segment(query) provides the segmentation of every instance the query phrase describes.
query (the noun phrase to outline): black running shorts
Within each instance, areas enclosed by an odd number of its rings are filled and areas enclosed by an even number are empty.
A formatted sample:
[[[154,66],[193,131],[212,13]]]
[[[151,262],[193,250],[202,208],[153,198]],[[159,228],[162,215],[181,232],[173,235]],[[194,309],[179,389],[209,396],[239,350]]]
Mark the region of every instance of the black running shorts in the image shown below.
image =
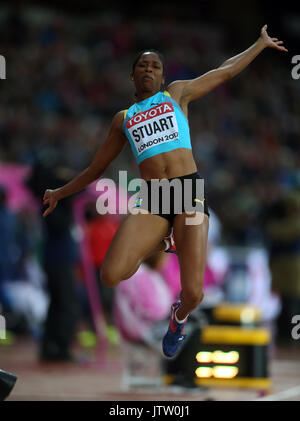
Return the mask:
[[[139,194],[134,207],[147,210],[153,214],[156,214],[166,219],[172,224],[175,217],[178,214],[186,212],[204,212],[208,217],[210,216],[207,203],[204,197],[204,181],[197,172],[191,174],[179,177],[162,180],[154,180],[146,181],[144,187],[141,187]]]

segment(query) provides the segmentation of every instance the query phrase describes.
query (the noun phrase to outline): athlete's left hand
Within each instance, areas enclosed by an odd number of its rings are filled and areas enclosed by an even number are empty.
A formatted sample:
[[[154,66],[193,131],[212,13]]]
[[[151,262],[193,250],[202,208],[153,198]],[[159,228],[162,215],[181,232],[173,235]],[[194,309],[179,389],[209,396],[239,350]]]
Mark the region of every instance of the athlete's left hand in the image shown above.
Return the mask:
[[[261,30],[260,40],[261,38],[265,45],[265,47],[269,47],[277,49],[281,51],[285,51],[288,52],[288,50],[282,45],[280,44],[283,44],[283,41],[279,41],[278,38],[272,38],[268,35],[267,30],[267,25],[264,25]]]

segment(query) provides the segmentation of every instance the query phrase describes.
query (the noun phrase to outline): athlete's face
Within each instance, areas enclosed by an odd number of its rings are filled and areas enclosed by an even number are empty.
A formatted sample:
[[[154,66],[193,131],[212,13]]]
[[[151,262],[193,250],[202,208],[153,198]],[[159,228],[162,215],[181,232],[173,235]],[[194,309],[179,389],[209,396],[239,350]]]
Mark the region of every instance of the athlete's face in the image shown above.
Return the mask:
[[[131,75],[131,78],[134,82],[137,90],[148,91],[152,92],[160,90],[161,86],[164,82],[163,69],[163,65],[156,53],[146,52],[141,56],[136,65],[134,71]]]

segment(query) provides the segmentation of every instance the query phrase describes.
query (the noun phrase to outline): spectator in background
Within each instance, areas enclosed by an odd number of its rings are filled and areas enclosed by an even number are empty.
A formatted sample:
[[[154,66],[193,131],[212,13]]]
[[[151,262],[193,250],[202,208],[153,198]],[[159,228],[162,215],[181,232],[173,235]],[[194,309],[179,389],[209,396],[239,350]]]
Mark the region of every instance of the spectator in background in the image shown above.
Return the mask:
[[[293,315],[300,315],[300,217],[300,188],[296,190],[292,190],[278,201],[270,206],[266,214],[266,223],[265,221],[266,234],[269,240],[270,256],[269,264],[272,276],[272,287],[273,291],[279,293],[281,299],[282,309],[277,321],[277,339],[278,343],[297,343],[292,339],[291,332],[293,326],[291,322]]]
[[[0,310],[4,313],[7,311],[11,310],[11,305],[10,300],[5,290],[4,285],[5,282],[16,278],[16,265],[18,256],[17,233],[17,216],[7,207],[6,200],[7,193],[5,188],[1,185],[0,190],[0,231],[1,235],[0,248]]]
[[[97,213],[94,202],[86,209],[87,229],[87,234],[90,247],[92,261],[94,266],[98,283],[101,300],[104,312],[104,316],[106,320],[108,339],[110,338],[110,333],[114,336],[114,327],[113,329],[114,322],[113,311],[114,289],[104,286],[100,280],[100,271],[103,260],[112,239],[119,225],[119,221],[116,216],[108,214],[106,215],[101,215]]]
[[[0,32],[1,48],[11,68],[9,78],[1,85],[0,98],[1,117],[0,126],[0,159],[32,165],[39,150],[46,145],[55,145],[65,157],[65,162],[78,171],[88,163],[108,130],[111,115],[126,104],[132,91],[131,83],[126,79],[126,69],[136,51],[154,43],[168,53],[167,72],[171,78],[193,78],[200,68],[204,71],[220,61],[242,40],[230,38],[232,29],[211,23],[203,25],[176,19],[182,11],[173,7],[173,17],[159,9],[156,20],[150,15],[137,21],[128,17],[124,20],[120,12],[114,11],[76,18],[66,13],[51,13],[40,6],[38,22],[34,11],[24,4],[14,9],[8,5],[3,11]],[[285,62],[278,56],[260,57],[255,66],[247,70],[247,78],[237,78],[234,84],[227,84],[218,88],[191,108],[189,117],[197,166],[208,181],[206,191],[211,208],[216,209],[224,228],[223,238],[226,243],[244,245],[262,240],[259,214],[272,195],[277,194],[275,187],[283,170],[285,179],[291,177],[299,169],[299,95],[297,82],[286,76]],[[112,165],[111,172],[135,164],[129,152]],[[287,27],[291,22],[287,18]],[[272,71],[272,80],[268,77]]]
[[[155,18],[148,15],[130,23],[121,19],[121,14],[117,11],[73,18],[72,14],[51,12],[39,7],[40,22],[36,12],[25,4],[6,14],[11,7],[8,3],[1,10],[0,44],[10,70],[8,79],[0,87],[0,160],[32,165],[41,149],[53,144],[68,164],[77,171],[86,165],[108,130],[111,114],[127,103],[132,87],[126,76],[126,70],[133,54],[153,42],[168,53],[167,73],[172,77],[191,77],[201,68],[205,71],[227,54],[241,41],[233,37],[234,29],[209,22],[204,25],[175,18],[183,11],[172,7],[173,18],[160,8]],[[298,177],[300,165],[299,142],[299,83],[286,74],[286,62],[275,56],[259,58],[254,68],[248,68],[246,78],[236,78],[235,83],[221,86],[190,109],[190,123],[197,167],[208,181],[206,192],[212,209],[218,209],[218,215],[222,224],[224,245],[248,246],[261,241],[260,234],[264,231],[268,240],[270,232],[265,230],[268,218],[264,222],[260,215],[282,193],[279,181]],[[272,248],[273,285],[284,283],[285,275],[280,282],[278,267],[284,255],[276,252],[274,232],[271,236]],[[120,168],[137,169],[130,153],[123,155],[111,168],[111,175]],[[1,257],[8,253],[4,238],[6,224],[1,232]],[[275,216],[275,206],[269,215],[279,226],[283,218]],[[285,20],[286,29],[293,27],[292,16]],[[216,265],[220,270],[222,259],[214,254]],[[290,320],[286,317],[285,329],[290,336]],[[280,285],[280,290],[286,291],[287,285]],[[286,214],[285,222],[289,225],[289,218]],[[247,38],[250,32],[242,31]],[[289,266],[288,279],[292,276]],[[292,278],[298,277],[294,270]]]
[[[165,253],[158,253],[146,259],[140,266],[137,272],[131,277],[121,282],[116,288],[114,304],[114,315],[116,323],[124,340],[131,342],[147,341],[152,336],[151,329],[154,323],[166,319],[169,313],[169,309],[175,292],[177,298],[180,291],[180,281],[178,278],[178,285],[171,285],[164,277],[163,269],[170,259]]]
[[[78,246],[72,235],[71,231],[73,223],[72,206],[72,201],[68,199],[65,203],[58,207],[57,212],[44,222],[43,264],[47,279],[48,288],[50,303],[44,329],[43,336],[40,347],[40,359],[43,361],[68,361],[72,360],[71,348],[75,333],[79,312],[79,307],[77,291],[76,265],[79,260]],[[44,190],[49,182],[55,185],[59,185],[65,181],[64,173],[55,158],[50,165],[51,160],[40,161],[33,169],[31,177],[28,181],[28,185],[39,199],[41,204]]]

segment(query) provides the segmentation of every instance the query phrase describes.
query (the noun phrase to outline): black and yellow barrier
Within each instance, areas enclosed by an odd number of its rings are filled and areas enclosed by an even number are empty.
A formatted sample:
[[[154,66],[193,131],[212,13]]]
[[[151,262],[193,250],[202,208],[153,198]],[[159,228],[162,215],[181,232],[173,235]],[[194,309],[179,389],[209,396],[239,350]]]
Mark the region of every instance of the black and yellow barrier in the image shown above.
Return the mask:
[[[267,329],[252,327],[244,327],[228,325],[209,325],[200,330],[196,329],[190,337],[185,347],[176,359],[167,364],[165,379],[166,384],[173,384],[183,379],[192,386],[252,388],[263,390],[269,390],[271,386],[268,369],[268,347],[270,340],[270,333]]]
[[[270,341],[270,333],[267,329],[259,328],[245,328],[233,326],[207,326],[201,331],[200,346],[199,351],[195,354],[196,365],[194,381],[196,385],[242,387],[250,388],[269,389],[271,384],[268,372],[268,367],[267,348]]]
[[[214,308],[212,311],[212,315],[215,323],[219,324],[242,325],[247,325],[249,324],[254,325],[258,325],[261,320],[261,314],[260,310],[256,307],[251,305],[244,304],[222,303]]]

